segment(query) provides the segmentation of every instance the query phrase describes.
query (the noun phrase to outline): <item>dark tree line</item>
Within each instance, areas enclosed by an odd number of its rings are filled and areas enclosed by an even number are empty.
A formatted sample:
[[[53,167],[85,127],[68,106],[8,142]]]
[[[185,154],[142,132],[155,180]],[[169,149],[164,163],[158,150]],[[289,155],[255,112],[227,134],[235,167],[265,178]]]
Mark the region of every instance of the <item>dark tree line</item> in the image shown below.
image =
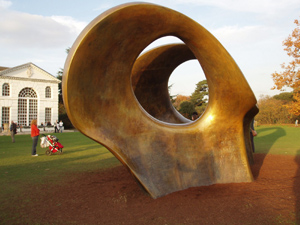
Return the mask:
[[[62,120],[66,129],[70,129],[74,128],[74,127],[69,119],[65,109],[63,101],[62,88],[62,83],[59,83],[58,91],[59,93],[59,120]],[[57,78],[62,81],[63,74],[63,70],[61,67],[60,69],[57,73]],[[70,48],[67,48],[66,51],[67,55],[69,52]]]

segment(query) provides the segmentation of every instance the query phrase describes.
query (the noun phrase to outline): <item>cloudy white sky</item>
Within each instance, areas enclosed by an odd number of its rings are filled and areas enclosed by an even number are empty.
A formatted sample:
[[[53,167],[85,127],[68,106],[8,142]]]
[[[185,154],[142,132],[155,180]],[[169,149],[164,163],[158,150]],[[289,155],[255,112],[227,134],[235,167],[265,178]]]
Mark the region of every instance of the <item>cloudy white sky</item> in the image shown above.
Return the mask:
[[[281,71],[280,64],[291,61],[283,49],[282,43],[296,26],[293,21],[300,18],[300,7],[299,0],[202,0],[151,0],[145,2],[158,4],[180,12],[198,22],[214,35],[223,45],[232,56],[241,69],[257,98],[263,95],[274,95],[279,93],[278,91],[270,90],[273,85],[271,74],[276,71]],[[129,1],[117,0],[50,0],[0,0],[0,66],[12,67],[31,62],[56,76],[58,71],[63,68],[67,55],[65,50],[73,45],[75,40],[84,27],[96,17],[110,8]],[[196,60],[185,63],[178,67],[171,76],[170,82],[173,86],[171,92],[175,94],[189,95],[194,91],[196,83],[206,78]],[[174,38],[165,38],[149,47],[178,40]]]

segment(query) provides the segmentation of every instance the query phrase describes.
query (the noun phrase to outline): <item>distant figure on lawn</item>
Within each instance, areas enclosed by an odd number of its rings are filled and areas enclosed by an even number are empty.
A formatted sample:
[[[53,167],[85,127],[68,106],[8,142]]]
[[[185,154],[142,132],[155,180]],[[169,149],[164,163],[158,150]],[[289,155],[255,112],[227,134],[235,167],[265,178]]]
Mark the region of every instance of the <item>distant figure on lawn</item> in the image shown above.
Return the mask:
[[[15,143],[15,138],[14,137],[17,132],[17,127],[16,123],[13,122],[15,121],[11,121],[10,130],[12,141],[12,143]]]
[[[62,134],[63,128],[63,124],[62,120],[60,120],[59,125],[59,129]]]
[[[41,123],[41,126],[45,132],[45,127],[43,123]]]
[[[298,127],[298,120],[296,120],[295,123],[295,127]]]
[[[57,119],[56,122],[54,124],[55,133],[58,133],[59,131],[59,127]]]

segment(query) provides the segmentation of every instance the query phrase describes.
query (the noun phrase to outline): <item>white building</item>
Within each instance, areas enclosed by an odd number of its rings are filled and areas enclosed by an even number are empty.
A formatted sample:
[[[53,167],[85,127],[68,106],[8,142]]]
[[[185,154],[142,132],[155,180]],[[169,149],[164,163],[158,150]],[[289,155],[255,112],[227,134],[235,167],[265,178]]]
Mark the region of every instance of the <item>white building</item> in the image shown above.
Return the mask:
[[[1,107],[0,117],[1,125],[8,123],[12,120],[19,125],[30,126],[31,120],[36,118],[39,126],[41,123],[46,124],[49,122],[52,124],[59,119],[58,106],[58,85],[61,81],[47,72],[32,63],[29,63],[11,68],[0,67],[0,86],[1,90],[0,95],[0,109]]]

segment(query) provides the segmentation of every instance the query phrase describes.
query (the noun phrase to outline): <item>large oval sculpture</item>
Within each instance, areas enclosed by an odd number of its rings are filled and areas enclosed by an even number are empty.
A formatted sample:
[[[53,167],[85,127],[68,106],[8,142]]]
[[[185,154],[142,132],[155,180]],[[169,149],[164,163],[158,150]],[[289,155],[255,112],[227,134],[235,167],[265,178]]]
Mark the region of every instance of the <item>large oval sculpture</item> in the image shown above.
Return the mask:
[[[186,16],[170,9],[152,4],[140,3],[131,3],[118,6],[107,11],[96,18],[86,27],[76,40],[69,53],[65,65],[62,85],[64,102],[68,115],[74,126],[82,133],[106,147],[124,164],[150,194],[154,198],[191,187],[218,183],[249,182],[253,179],[249,165],[252,155],[249,137],[249,123],[257,112],[255,96],[237,65],[225,49],[206,29]],[[195,123],[184,118],[170,105],[168,93],[168,79],[173,70],[182,63],[191,59],[197,59],[202,67],[209,86],[209,103],[205,112]],[[150,51],[139,57],[142,51],[151,43],[159,38],[172,35],[182,40],[184,44],[163,46]]]

